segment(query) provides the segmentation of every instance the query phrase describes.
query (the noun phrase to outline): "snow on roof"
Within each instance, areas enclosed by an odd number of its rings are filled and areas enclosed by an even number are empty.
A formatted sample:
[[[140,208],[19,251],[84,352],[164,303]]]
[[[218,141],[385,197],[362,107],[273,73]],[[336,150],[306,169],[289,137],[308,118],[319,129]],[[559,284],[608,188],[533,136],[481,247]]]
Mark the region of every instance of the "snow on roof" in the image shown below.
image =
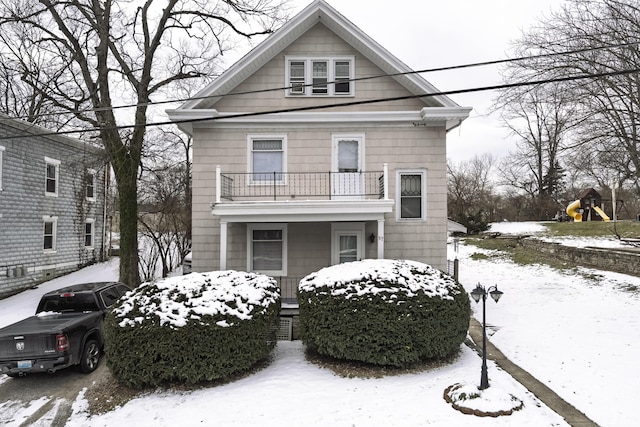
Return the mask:
[[[429,296],[438,296],[444,299],[454,299],[451,295],[460,292],[453,278],[430,266],[419,262],[407,260],[366,259],[361,261],[340,264],[324,268],[303,278],[299,285],[299,290],[303,292],[323,292],[325,288],[329,288],[332,296],[344,296],[349,299],[352,295],[361,296],[367,294],[389,294],[388,302],[395,302],[399,292],[409,297],[414,296],[420,291]]]
[[[175,328],[185,326],[189,320],[206,323],[202,316],[210,316],[247,320],[252,318],[253,314],[260,312],[279,300],[279,289],[275,279],[261,274],[229,270],[203,273],[193,273],[183,276],[178,276],[144,284],[125,296],[121,305],[114,310],[115,317],[124,319],[118,324],[122,327],[133,326],[147,319],[159,318],[161,325],[168,325]],[[223,327],[234,325],[226,320],[217,320],[216,325]]]

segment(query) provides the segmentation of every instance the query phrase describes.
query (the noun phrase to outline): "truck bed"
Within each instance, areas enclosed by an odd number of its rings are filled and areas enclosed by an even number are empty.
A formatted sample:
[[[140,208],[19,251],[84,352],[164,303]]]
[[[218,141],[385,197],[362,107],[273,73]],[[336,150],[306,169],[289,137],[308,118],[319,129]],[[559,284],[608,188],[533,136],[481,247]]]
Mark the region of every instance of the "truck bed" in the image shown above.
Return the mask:
[[[101,312],[69,312],[40,316],[32,316],[3,328],[0,332],[0,359],[5,361],[19,359],[44,357],[56,354],[56,335],[72,329],[87,329],[82,325],[95,325],[102,316]]]
[[[32,316],[7,326],[0,330],[0,339],[15,334],[29,334],[38,333],[49,334],[66,328],[71,325],[80,317],[90,314],[101,314],[98,312],[90,312],[86,313],[80,312],[66,312],[47,315]]]

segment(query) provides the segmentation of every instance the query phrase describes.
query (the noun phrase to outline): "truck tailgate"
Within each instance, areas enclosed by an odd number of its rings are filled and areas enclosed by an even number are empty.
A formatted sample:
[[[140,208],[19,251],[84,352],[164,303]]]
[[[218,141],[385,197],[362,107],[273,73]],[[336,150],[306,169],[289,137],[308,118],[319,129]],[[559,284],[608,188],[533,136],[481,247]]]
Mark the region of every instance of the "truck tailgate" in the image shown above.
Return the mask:
[[[63,333],[71,326],[79,320],[91,315],[102,316],[98,311],[94,313],[61,313],[44,316],[33,316],[8,326],[0,330],[0,360],[6,360],[27,359],[56,354],[56,335]]]

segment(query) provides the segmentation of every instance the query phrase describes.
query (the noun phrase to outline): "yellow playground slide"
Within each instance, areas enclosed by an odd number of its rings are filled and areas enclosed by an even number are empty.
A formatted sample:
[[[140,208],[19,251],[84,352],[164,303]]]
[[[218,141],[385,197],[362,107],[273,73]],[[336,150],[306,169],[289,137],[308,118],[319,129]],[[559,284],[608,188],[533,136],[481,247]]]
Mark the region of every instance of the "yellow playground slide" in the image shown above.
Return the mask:
[[[598,206],[594,206],[593,208],[600,216],[605,221],[610,221],[610,217],[599,207]]]
[[[575,222],[581,222],[582,220],[582,214],[576,211],[576,209],[580,208],[580,200],[575,200],[568,205],[566,209],[566,213],[572,218],[573,218]]]

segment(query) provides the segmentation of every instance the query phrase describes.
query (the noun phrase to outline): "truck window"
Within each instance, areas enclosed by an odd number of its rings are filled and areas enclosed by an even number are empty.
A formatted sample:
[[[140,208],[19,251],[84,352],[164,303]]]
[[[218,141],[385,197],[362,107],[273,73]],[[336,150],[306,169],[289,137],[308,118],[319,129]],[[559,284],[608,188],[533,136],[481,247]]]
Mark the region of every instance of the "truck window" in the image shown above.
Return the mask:
[[[120,296],[115,287],[113,287],[105,290],[100,293],[100,297],[105,307],[109,307],[117,301]]]
[[[121,296],[125,294],[129,291],[130,291],[130,288],[125,285],[121,284],[120,284],[116,286],[116,287],[120,295]]]
[[[37,313],[44,311],[62,312],[69,311],[74,311],[78,312],[87,311],[98,311],[99,309],[92,293],[75,293],[65,296],[61,296],[58,294],[48,296],[42,300],[38,308]]]

